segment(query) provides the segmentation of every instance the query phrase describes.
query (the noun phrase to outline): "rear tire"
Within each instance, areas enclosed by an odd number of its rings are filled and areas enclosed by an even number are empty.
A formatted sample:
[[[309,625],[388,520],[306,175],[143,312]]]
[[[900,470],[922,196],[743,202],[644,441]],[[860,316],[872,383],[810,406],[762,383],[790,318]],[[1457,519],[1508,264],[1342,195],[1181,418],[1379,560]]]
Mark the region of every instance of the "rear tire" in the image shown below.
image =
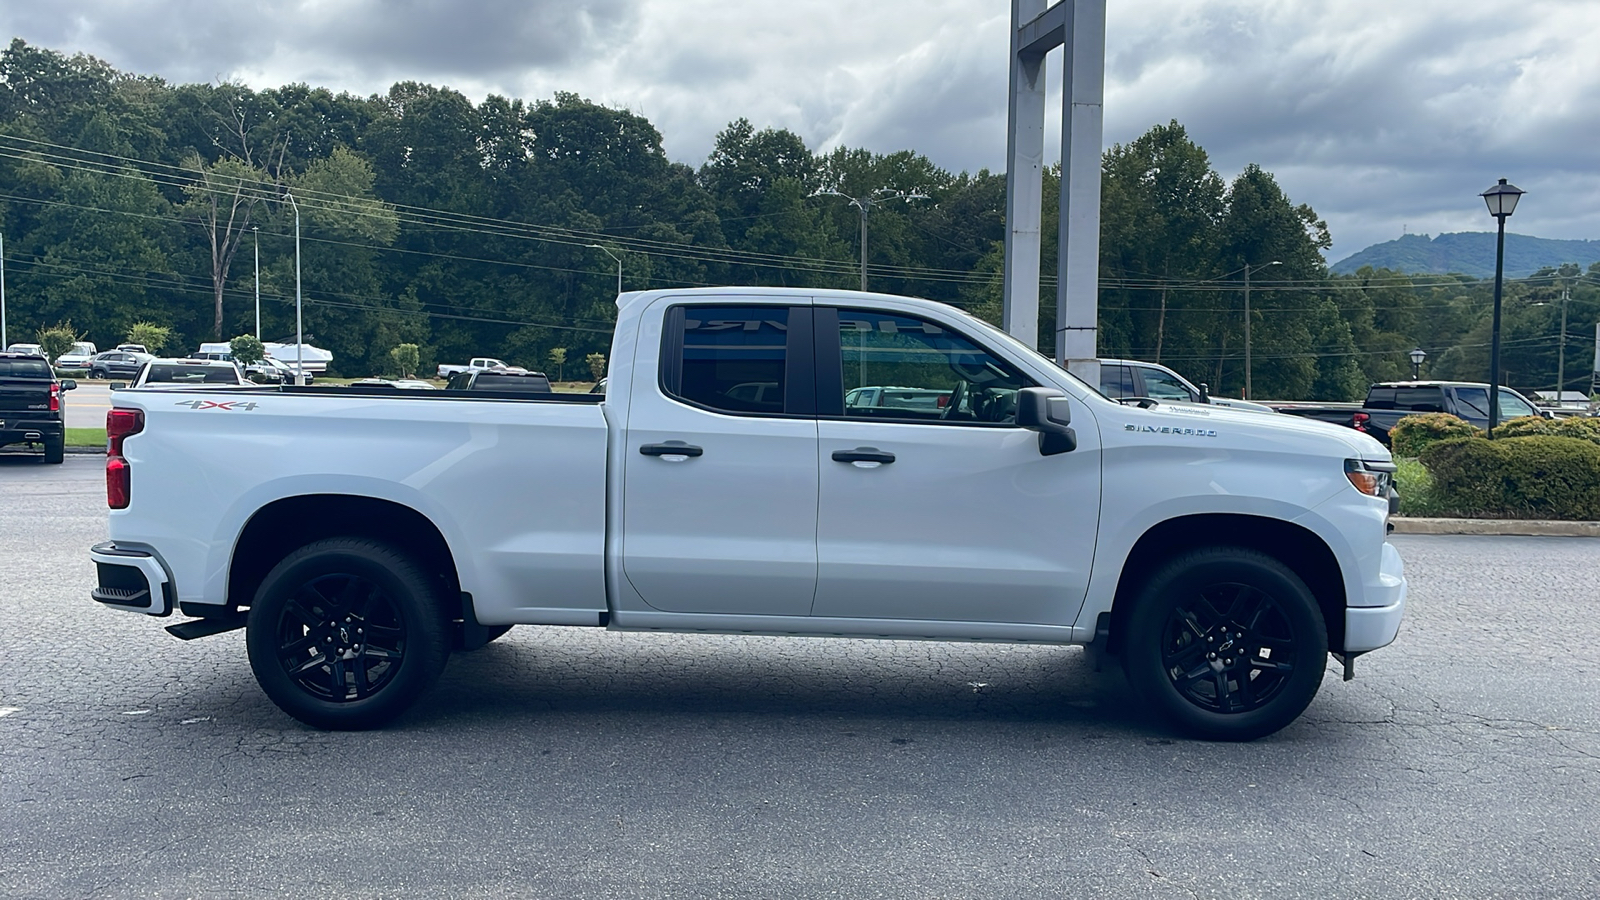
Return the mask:
[[[64,460],[64,435],[53,438],[46,438],[44,442],[43,460],[44,464],[61,464]]]
[[[1304,582],[1283,563],[1255,550],[1215,546],[1186,553],[1163,564],[1144,586],[1128,619],[1121,651],[1125,673],[1137,693],[1183,732],[1207,740],[1248,741],[1273,733],[1295,720],[1316,696],[1326,667],[1327,633],[1319,606]]]
[[[257,592],[247,620],[246,643],[251,666],[263,691],[284,712],[313,727],[334,730],[356,730],[380,727],[405,711],[436,682],[449,653],[449,625],[431,582],[405,554],[376,541],[353,538],[334,538],[311,543],[287,555],[267,576]]]

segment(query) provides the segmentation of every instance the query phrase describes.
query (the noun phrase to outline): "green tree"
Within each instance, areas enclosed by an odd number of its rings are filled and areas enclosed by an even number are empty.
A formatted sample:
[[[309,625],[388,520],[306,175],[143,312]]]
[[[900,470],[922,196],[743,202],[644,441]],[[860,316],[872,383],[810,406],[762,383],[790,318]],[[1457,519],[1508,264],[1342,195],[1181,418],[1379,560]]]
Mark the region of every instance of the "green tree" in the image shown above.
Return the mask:
[[[557,371],[557,381],[564,380],[564,365],[567,355],[567,348],[561,347],[555,347],[548,351],[548,358],[550,363]]]
[[[402,378],[413,378],[420,364],[420,354],[418,346],[413,343],[403,343],[396,346],[389,351],[389,357],[395,372]]]
[[[75,343],[84,337],[74,330],[69,320],[47,328],[41,328],[37,333],[36,339],[47,359],[53,362],[62,355],[71,351]]]
[[[253,335],[245,334],[234,337],[229,343],[230,354],[235,362],[246,366],[259,362],[265,358],[265,349],[261,341]]]
[[[598,381],[605,376],[606,366],[606,358],[604,354],[597,352],[586,355],[585,359],[592,377],[594,381]]]
[[[128,329],[126,335],[126,342],[140,344],[153,354],[158,354],[171,338],[173,332],[170,327],[142,321],[133,323]]]

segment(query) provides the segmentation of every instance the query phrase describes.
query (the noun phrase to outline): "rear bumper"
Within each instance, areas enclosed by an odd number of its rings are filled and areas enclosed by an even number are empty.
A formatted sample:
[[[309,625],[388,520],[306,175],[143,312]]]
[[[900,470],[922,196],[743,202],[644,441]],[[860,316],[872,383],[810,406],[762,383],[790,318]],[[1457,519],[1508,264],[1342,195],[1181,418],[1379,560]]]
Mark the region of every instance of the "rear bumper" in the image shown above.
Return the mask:
[[[176,602],[171,576],[157,554],[148,547],[121,545],[108,541],[93,546],[90,550],[91,559],[96,565],[99,585],[91,591],[91,599],[114,608],[162,617],[171,615]]]
[[[61,438],[64,434],[64,425],[60,419],[32,418],[26,414],[14,415],[0,410],[0,445],[29,442],[37,443],[49,439]]]

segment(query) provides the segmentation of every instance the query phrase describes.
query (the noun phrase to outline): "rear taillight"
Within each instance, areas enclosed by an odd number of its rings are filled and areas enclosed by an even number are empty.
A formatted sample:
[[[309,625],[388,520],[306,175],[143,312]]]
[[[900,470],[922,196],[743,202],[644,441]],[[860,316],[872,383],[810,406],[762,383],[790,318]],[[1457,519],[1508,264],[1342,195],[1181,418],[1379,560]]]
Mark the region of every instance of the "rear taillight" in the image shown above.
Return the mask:
[[[123,456],[123,442],[126,437],[141,432],[145,423],[141,409],[113,409],[108,411],[106,420],[107,442],[106,484],[108,506],[112,509],[126,509],[130,502],[131,476],[131,466]]]
[[[50,387],[49,408],[50,412],[59,412],[61,409],[61,388],[59,383],[52,383]]]
[[[1366,431],[1370,416],[1365,413],[1356,413],[1352,416],[1351,427],[1359,431]]]

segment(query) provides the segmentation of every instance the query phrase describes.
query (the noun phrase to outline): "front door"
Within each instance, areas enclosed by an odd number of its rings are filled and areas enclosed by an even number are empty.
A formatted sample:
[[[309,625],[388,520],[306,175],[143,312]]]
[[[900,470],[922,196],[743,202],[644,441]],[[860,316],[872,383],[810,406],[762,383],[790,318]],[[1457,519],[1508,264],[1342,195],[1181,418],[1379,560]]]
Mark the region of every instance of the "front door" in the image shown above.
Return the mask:
[[[804,616],[810,612],[816,585],[817,443],[811,359],[810,308],[754,304],[742,306],[675,306],[666,313],[658,367],[655,346],[641,346],[634,376],[625,439],[622,558],[625,578],[647,605],[662,612]]]
[[[1071,625],[1086,594],[1099,513],[1099,439],[1086,413],[1077,450],[1045,458],[1038,451],[1038,434],[1015,426],[1016,391],[1034,383],[1001,357],[948,327],[912,316],[847,310],[817,309],[820,503],[818,525],[818,582],[814,616]]]

